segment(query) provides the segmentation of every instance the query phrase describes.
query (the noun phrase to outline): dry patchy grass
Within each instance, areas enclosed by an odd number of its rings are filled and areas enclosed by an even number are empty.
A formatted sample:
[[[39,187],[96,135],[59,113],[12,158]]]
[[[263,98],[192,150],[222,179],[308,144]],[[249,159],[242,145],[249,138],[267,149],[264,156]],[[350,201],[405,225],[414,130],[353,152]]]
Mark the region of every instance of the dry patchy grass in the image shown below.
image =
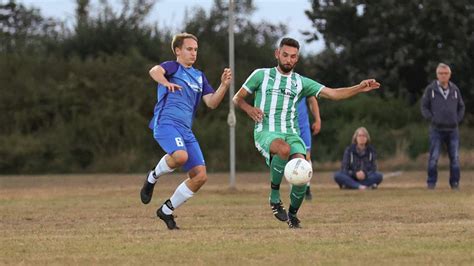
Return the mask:
[[[237,177],[237,191],[229,190],[227,174],[211,174],[208,183],[196,196],[176,211],[177,221],[183,230],[170,231],[155,217],[155,210],[161,202],[168,198],[182,179],[183,174],[176,174],[162,178],[158,184],[151,205],[141,205],[138,194],[143,180],[143,175],[61,175],[39,176],[0,176],[0,264],[101,264],[224,265],[315,265],[416,264],[474,264],[474,199],[474,172],[463,172],[461,191],[451,191],[447,185],[446,172],[441,172],[438,187],[434,192],[425,189],[425,174],[421,172],[410,172],[386,180],[377,191],[341,191],[334,185],[330,173],[318,173],[313,182],[314,200],[303,204],[299,214],[303,226],[303,230],[291,230],[273,217],[268,205],[267,173],[239,173]],[[282,187],[283,202],[288,205],[288,185]]]

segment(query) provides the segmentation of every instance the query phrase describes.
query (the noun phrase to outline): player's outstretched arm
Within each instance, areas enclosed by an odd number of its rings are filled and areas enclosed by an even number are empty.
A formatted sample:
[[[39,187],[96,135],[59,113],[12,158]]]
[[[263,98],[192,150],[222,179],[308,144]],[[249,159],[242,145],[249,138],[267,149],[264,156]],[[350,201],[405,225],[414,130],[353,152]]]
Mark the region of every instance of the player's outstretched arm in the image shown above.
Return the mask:
[[[159,65],[157,65],[152,68],[149,71],[150,76],[157,82],[161,84],[166,87],[168,87],[166,88],[172,92],[174,92],[176,90],[180,90],[181,88],[182,87],[176,84],[172,83],[171,83],[166,79],[165,74],[166,72],[164,68]]]
[[[310,96],[312,97],[307,97],[307,101],[309,105],[310,110],[314,119],[314,121],[312,125],[311,126],[312,131],[312,135],[316,135],[320,132],[321,128],[321,119],[320,115],[319,106],[317,100],[315,96]]]
[[[213,109],[217,108],[222,101],[230,85],[230,84],[232,77],[232,73],[230,69],[231,68],[225,68],[221,76],[221,83],[219,87],[216,91],[215,93],[208,94],[204,96],[203,95],[203,100],[208,107],[212,109]]]
[[[249,94],[245,88],[241,88],[235,95],[233,98],[233,103],[241,109],[246,112],[248,116],[256,122],[261,122],[263,118],[263,111],[257,108],[252,106],[245,101],[245,99]]]
[[[359,93],[363,92],[367,92],[379,88],[381,84],[374,79],[369,79],[361,81],[359,84],[349,87],[339,88],[333,89],[328,87],[324,87],[321,91],[320,96],[328,99],[335,100],[340,100],[344,99],[349,98]]]

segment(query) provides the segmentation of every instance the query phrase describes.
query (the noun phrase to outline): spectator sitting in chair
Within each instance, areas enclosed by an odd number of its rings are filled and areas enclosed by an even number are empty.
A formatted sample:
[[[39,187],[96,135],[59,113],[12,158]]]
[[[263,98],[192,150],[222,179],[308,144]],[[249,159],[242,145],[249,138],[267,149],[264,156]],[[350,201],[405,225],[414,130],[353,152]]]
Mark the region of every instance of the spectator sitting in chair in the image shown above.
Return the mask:
[[[334,179],[341,189],[355,189],[364,190],[368,188],[376,189],[383,179],[382,173],[377,172],[376,159],[376,153],[374,148],[370,144],[370,135],[365,127],[359,127],[354,133],[352,140],[352,144],[345,149],[344,156],[342,161],[341,170],[335,173]]]

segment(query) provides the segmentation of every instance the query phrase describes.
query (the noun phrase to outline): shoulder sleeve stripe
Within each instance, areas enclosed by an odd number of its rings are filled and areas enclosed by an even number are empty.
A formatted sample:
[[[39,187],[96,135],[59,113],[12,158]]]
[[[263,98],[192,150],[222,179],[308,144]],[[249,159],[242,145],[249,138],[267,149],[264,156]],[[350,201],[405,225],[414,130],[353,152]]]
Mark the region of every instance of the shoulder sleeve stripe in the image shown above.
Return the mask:
[[[175,61],[166,61],[160,64],[160,65],[165,71],[165,77],[169,77],[176,73],[179,67],[179,63]]]
[[[242,86],[243,88],[251,94],[253,93],[253,90],[246,85],[253,82],[250,81],[255,77],[253,76],[255,76],[265,69],[260,68],[255,70],[254,70],[246,80]]]
[[[244,84],[243,86],[242,84],[242,88],[244,88],[249,94],[253,94],[253,92]]]
[[[317,95],[315,95],[318,99],[321,92],[324,88],[325,88],[327,87],[323,85],[316,94]]]

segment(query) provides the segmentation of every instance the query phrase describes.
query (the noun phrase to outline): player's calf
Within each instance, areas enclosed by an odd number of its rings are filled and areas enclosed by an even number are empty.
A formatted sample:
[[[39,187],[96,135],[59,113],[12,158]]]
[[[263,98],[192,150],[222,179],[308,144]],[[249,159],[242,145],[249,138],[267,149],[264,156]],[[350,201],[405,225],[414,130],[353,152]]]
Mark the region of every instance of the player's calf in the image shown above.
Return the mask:
[[[189,180],[186,181],[186,185],[192,192],[196,192],[207,182],[208,178],[206,168],[204,165],[200,165],[193,167],[188,173]]]
[[[190,189],[194,191],[198,191],[207,181],[208,179],[207,174],[203,173],[205,174],[199,174],[191,178],[190,177],[189,185]]]
[[[175,169],[170,167],[167,162],[167,158],[169,158],[169,155],[164,155],[154,169],[149,172],[144,183],[140,192],[140,197],[143,204],[147,204],[151,201],[154,189],[154,187],[159,177],[163,175],[174,171]]]

